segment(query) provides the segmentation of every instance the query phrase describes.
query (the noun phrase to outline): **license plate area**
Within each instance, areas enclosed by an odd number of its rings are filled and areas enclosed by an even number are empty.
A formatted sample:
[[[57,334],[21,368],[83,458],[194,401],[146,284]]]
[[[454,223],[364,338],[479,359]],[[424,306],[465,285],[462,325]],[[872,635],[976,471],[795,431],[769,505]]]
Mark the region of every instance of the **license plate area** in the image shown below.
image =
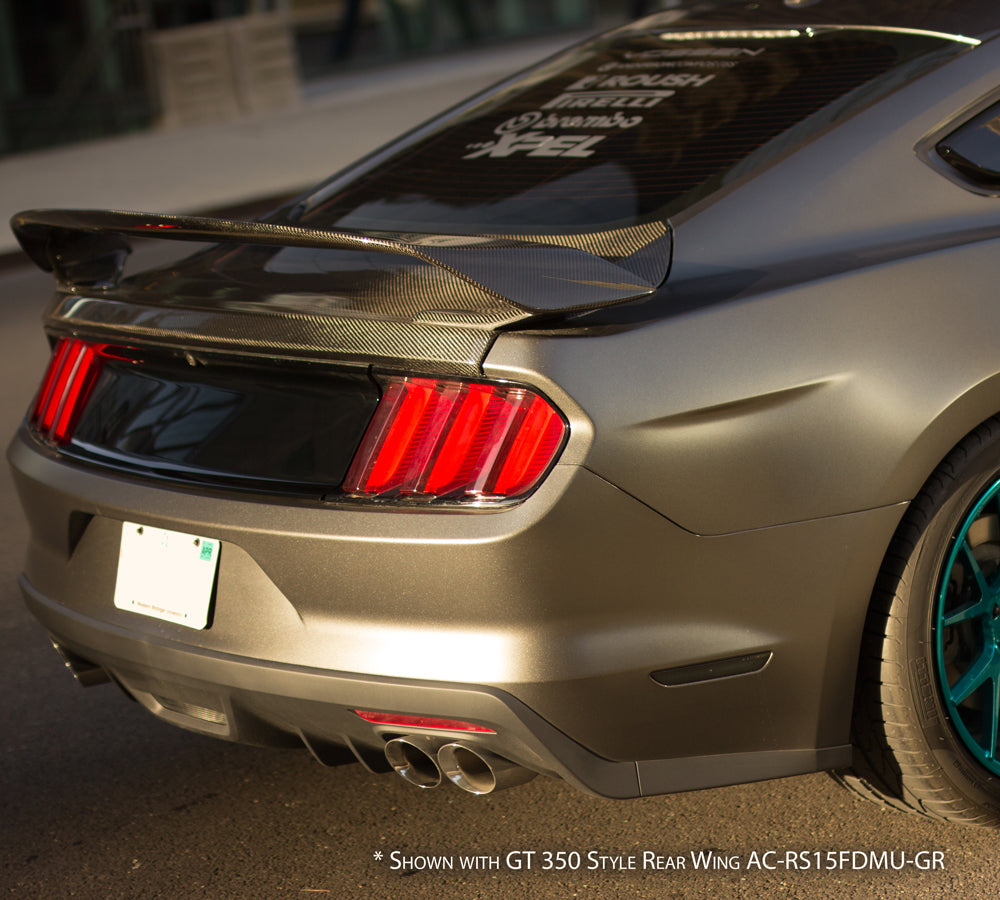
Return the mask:
[[[207,626],[220,553],[220,542],[214,539],[150,526],[133,522],[123,522],[114,599],[116,608],[167,621],[194,629],[203,629]]]

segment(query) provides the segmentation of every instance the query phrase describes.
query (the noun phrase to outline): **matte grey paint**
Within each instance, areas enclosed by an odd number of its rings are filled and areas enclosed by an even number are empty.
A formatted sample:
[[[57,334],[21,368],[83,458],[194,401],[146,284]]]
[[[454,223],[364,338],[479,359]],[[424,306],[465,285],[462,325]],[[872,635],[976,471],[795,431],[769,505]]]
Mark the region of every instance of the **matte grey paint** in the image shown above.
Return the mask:
[[[945,111],[969,105],[996,77],[979,73],[996,66],[1000,50],[996,41],[899,91],[890,103],[865,111],[753,179],[674,221],[674,260],[670,277],[655,297],[634,307],[649,310],[649,322],[590,331],[504,334],[491,349],[483,368],[490,377],[528,379],[541,372],[551,397],[556,384],[572,385],[573,400],[599,425],[586,465],[686,529],[699,534],[718,534],[850,512],[909,500],[956,441],[1000,408],[1000,307],[994,300],[1000,237],[1000,205],[941,177],[914,154],[915,143],[941,124]],[[871,134],[889,135],[873,144]]]
[[[79,470],[37,454],[23,440],[12,445],[11,457],[33,535],[27,567],[34,593],[55,598],[74,591],[73,615],[100,627],[216,653],[241,655],[250,642],[261,660],[394,678],[465,682],[506,690],[597,755],[621,761],[846,744],[851,695],[835,688],[853,679],[854,655],[871,577],[903,509],[899,507],[716,538],[695,538],[579,466],[560,464],[530,500],[507,513],[447,516],[281,505],[167,490]],[[121,520],[215,535],[224,542],[218,602],[212,629],[177,634],[176,627],[111,607]],[[767,650],[776,657],[760,674],[666,690],[648,677],[653,670]],[[70,557],[66,533],[59,526],[74,508],[97,513]],[[235,599],[254,596],[254,618],[248,622]],[[747,584],[747,571],[765,571],[767,576]],[[68,637],[50,610],[56,637]],[[571,569],[557,564],[568,557],[578,561]],[[365,571],[363,581],[342,573]]]

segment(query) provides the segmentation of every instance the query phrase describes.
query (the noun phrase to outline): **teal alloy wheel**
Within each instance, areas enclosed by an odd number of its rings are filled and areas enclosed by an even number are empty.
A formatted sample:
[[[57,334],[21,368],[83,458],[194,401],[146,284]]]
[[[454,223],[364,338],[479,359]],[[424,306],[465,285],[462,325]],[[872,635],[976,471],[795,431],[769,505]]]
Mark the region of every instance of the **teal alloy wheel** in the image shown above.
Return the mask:
[[[955,534],[944,570],[935,611],[933,644],[937,676],[951,722],[971,755],[991,772],[1000,775],[998,736],[1000,729],[1000,481],[995,481],[980,497]]]
[[[957,823],[1000,827],[1000,514],[1000,418],[982,424],[949,453],[907,507],[887,552],[871,599],[862,640],[851,734],[854,753],[852,767],[832,774],[836,779],[859,794],[883,805]]]

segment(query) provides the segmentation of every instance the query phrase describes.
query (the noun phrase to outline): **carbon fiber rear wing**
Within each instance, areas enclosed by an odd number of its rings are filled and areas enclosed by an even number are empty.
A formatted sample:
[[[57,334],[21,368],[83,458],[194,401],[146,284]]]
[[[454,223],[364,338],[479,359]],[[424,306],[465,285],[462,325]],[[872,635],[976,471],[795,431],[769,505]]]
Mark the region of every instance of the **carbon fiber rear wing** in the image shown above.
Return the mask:
[[[331,231],[293,225],[123,211],[79,210],[31,210],[14,215],[10,224],[23,249],[41,269],[52,272],[63,287],[103,291],[113,289],[118,283],[131,248],[129,238],[150,238],[196,242],[228,243],[371,252],[414,258],[442,270],[482,293],[484,301],[494,309],[499,301],[510,305],[513,320],[537,314],[595,309],[651,293],[667,276],[671,254],[670,230],[666,223],[655,222],[588,234],[548,235],[446,235],[387,232]]]

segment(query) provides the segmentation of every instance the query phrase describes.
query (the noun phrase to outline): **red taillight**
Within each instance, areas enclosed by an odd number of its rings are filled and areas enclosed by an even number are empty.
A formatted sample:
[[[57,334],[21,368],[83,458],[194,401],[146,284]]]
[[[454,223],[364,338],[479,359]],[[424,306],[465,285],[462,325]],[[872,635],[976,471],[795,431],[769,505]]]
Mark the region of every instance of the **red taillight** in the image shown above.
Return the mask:
[[[567,429],[561,417],[543,398],[525,388],[429,378],[401,377],[390,379],[342,487],[347,494],[372,498],[462,501],[490,501],[516,499],[530,492],[548,469],[562,444]]]
[[[102,346],[90,344],[77,339],[61,339],[57,344],[31,413],[30,422],[39,435],[58,444],[68,443],[74,429],[103,365]]]
[[[401,727],[406,727],[462,731],[492,734],[496,733],[493,729],[462,720],[389,713],[384,713],[360,710],[353,711],[365,720],[372,723]]]

